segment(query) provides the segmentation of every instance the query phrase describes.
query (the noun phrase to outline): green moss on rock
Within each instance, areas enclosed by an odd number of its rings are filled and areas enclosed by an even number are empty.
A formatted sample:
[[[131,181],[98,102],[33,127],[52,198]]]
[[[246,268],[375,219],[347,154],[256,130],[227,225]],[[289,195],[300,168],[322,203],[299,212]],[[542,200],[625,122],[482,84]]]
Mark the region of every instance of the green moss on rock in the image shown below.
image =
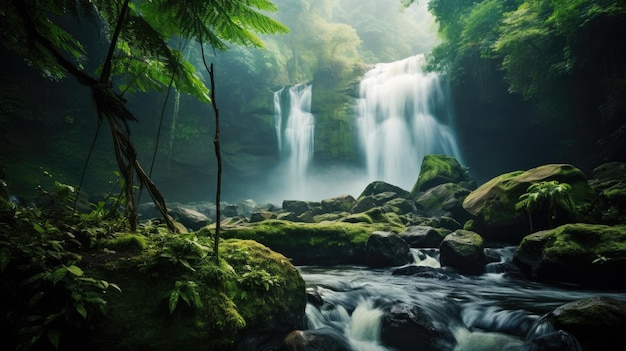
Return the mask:
[[[537,182],[553,180],[571,185],[570,195],[577,207],[589,206],[598,197],[589,185],[585,176],[579,169],[567,164],[548,164],[525,171],[516,171],[501,175],[492,179],[471,192],[463,201],[463,208],[472,215],[476,217],[474,228],[489,241],[504,241],[516,244],[531,231],[524,211],[515,209],[515,204],[519,201],[519,197],[526,192],[530,185]]]
[[[225,227],[222,236],[226,238],[237,238],[257,241],[290,258],[294,264],[309,264],[322,263],[326,264],[355,263],[362,259],[364,245],[371,233],[377,230],[392,231],[397,233],[404,230],[404,226],[393,219],[386,223],[378,223],[374,224],[366,223],[331,222],[321,223],[298,223],[280,220],[271,220],[234,227]]]
[[[446,183],[460,183],[464,186],[470,188],[474,187],[473,181],[468,177],[466,168],[462,167],[456,158],[451,156],[439,154],[430,154],[424,156],[421,166],[418,178],[411,192],[412,197],[417,196],[419,192],[425,191],[433,187]]]
[[[109,239],[101,240],[97,246],[110,250],[128,252],[139,252],[147,248],[147,242],[146,237],[140,234],[128,233],[120,233]]]
[[[109,252],[95,254],[88,259],[90,269],[94,274],[115,282],[120,286],[122,293],[109,296],[106,318],[96,324],[94,342],[97,350],[168,350],[179,349],[234,350],[236,342],[244,332],[252,330],[271,333],[282,332],[286,334],[295,328],[302,328],[306,302],[305,283],[297,270],[286,257],[256,242],[233,239],[223,241],[220,246],[221,261],[217,264],[212,253],[212,241],[209,237],[192,234],[183,235],[153,235],[147,238],[149,247],[138,254],[121,256]]]
[[[587,284],[592,283],[601,286],[618,287],[626,285],[621,279],[616,279],[626,267],[626,226],[608,226],[604,225],[576,223],[563,225],[554,229],[542,231],[528,235],[521,242],[514,255],[513,260],[522,270],[525,274],[534,279],[545,281],[564,281]]]

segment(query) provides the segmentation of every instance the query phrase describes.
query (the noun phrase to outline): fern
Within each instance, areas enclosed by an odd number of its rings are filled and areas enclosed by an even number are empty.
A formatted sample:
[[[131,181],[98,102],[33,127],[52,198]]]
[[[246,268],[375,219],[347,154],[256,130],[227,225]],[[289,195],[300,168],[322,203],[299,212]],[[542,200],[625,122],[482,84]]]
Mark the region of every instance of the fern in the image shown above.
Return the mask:
[[[522,194],[519,198],[520,201],[514,206],[517,211],[523,209],[527,212],[529,219],[531,232],[533,229],[532,216],[535,211],[540,210],[544,210],[547,217],[548,224],[552,227],[556,221],[559,210],[563,211],[568,215],[573,215],[576,211],[576,206],[570,194],[571,189],[571,185],[564,183],[560,183],[557,181],[542,181],[544,182],[534,183],[529,186],[526,193]]]

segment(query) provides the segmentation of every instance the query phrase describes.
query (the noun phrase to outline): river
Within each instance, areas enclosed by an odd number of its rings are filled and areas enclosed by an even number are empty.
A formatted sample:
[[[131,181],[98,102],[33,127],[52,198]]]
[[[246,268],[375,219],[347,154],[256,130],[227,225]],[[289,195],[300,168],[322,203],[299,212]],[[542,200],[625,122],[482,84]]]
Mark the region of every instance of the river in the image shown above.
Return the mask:
[[[389,351],[394,350],[381,342],[381,324],[384,306],[401,303],[419,306],[429,317],[436,328],[444,330],[453,336],[456,342],[455,351],[503,350],[517,350],[523,345],[525,339],[546,334],[552,330],[547,324],[542,322],[542,316],[563,304],[587,297],[602,296],[626,300],[626,292],[590,290],[571,285],[545,284],[510,278],[498,272],[501,265],[511,258],[514,247],[495,249],[501,258],[501,262],[488,265],[487,272],[479,276],[463,276],[455,274],[436,275],[428,278],[411,275],[394,275],[394,271],[408,266],[379,269],[357,266],[298,266],[299,270],[309,289],[319,295],[324,303],[320,306],[309,301],[305,310],[310,330],[330,330],[343,336],[355,351]],[[411,265],[433,267],[432,272],[440,272],[437,249],[422,250],[412,249],[416,261]],[[409,349],[420,350],[419,344]]]

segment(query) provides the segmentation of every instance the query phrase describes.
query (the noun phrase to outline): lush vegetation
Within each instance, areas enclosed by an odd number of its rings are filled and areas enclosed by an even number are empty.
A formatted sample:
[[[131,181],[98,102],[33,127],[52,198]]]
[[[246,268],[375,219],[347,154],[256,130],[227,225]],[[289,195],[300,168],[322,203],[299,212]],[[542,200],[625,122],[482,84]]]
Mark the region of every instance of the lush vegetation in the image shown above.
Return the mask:
[[[89,204],[81,211],[75,211],[77,191],[75,187],[50,179],[40,188],[41,200],[37,206],[21,206],[11,201],[4,183],[0,190],[0,296],[3,300],[0,323],[5,337],[3,346],[16,350],[77,349],[144,348],[167,350],[184,345],[206,345],[210,349],[231,349],[244,330],[271,330],[297,328],[304,312],[304,282],[295,268],[285,257],[255,242],[235,240],[223,241],[221,258],[216,262],[212,231],[174,234],[160,221],[143,221],[136,232],[130,233],[122,217],[124,205],[113,196],[105,203]],[[125,323],[138,316],[130,327]]]
[[[456,88],[455,93],[459,98],[457,111],[472,111],[467,113],[461,112],[459,125],[475,124],[480,115],[493,115],[497,122],[511,126],[531,126],[526,139],[530,143],[541,144],[553,149],[548,157],[561,159],[576,154],[576,163],[586,171],[605,160],[618,159],[624,146],[624,127],[623,123],[626,69],[621,37],[626,21],[626,2],[617,0],[578,0],[570,1],[534,0],[507,0],[457,1],[433,0],[428,3],[430,11],[435,15],[443,42],[433,50],[429,65],[430,69],[445,73]],[[512,100],[511,95],[522,97],[525,101]],[[545,130],[549,135],[542,135],[538,130]],[[536,138],[532,141],[528,138],[531,134]],[[407,5],[416,1],[404,1]],[[529,153],[533,147],[527,144]]]
[[[515,206],[516,211],[522,209],[527,212],[529,220],[531,233],[533,230],[533,214],[536,212],[543,212],[550,228],[554,228],[556,224],[564,219],[556,217],[559,215],[567,218],[574,215],[576,211],[576,206],[570,194],[571,189],[571,185],[553,180],[554,181],[544,181],[532,184],[528,187],[527,192],[523,194],[519,197],[519,201]]]

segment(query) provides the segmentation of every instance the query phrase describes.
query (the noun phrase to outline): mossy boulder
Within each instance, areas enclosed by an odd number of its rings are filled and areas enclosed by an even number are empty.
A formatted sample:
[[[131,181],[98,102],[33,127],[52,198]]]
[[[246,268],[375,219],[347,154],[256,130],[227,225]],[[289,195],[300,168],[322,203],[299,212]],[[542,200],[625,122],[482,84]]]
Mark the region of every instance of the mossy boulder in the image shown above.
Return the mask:
[[[464,230],[457,230],[444,238],[439,247],[440,251],[440,262],[443,267],[450,267],[462,274],[467,274],[474,275],[484,273],[485,269],[486,260],[483,246],[484,242],[481,236],[475,232]]]
[[[410,198],[410,194],[409,192],[399,187],[390,184],[383,181],[374,181],[366,186],[364,190],[357,199],[368,196],[373,195],[384,193],[395,193],[395,195],[388,199],[389,200],[394,197]]]
[[[377,230],[381,230],[397,232],[404,230],[402,224],[395,221],[390,221],[386,223],[373,223],[370,217],[365,214],[359,215],[369,220],[357,223],[339,222],[309,223],[297,223],[280,220],[269,220],[261,222],[223,228],[222,236],[226,238],[235,238],[255,240],[288,257],[295,265],[316,264],[362,264],[364,260],[364,246],[370,234]]]
[[[469,194],[463,202],[463,206],[475,219],[471,229],[481,234],[487,241],[502,242],[518,245],[522,238],[531,232],[527,214],[524,210],[516,210],[515,206],[519,201],[519,197],[526,192],[530,184],[546,181],[556,181],[569,184],[571,188],[570,194],[577,207],[582,208],[589,207],[597,199],[597,195],[589,185],[586,176],[577,168],[568,164],[547,164],[525,171],[517,171],[504,174],[494,178],[485,183]]]
[[[220,246],[221,261],[217,264],[212,254],[210,238],[192,235],[180,236],[154,234],[148,241],[148,248],[136,255],[131,254],[123,255],[100,251],[90,256],[86,263],[89,271],[116,283],[121,289],[121,293],[111,294],[107,299],[107,314],[95,324],[92,350],[165,350],[182,349],[205,350],[235,350],[239,340],[244,333],[254,331],[284,337],[292,330],[303,326],[306,302],[305,283],[296,268],[283,256],[256,242],[232,239],[223,241]]]
[[[429,154],[424,156],[416,183],[411,191],[411,195],[415,197],[420,193],[438,185],[446,183],[456,183],[463,187],[470,189],[475,189],[475,182],[469,177],[467,169],[461,165],[455,157],[441,154]]]
[[[616,299],[607,297],[594,297],[574,301],[559,307],[546,316],[546,320],[550,322],[555,329],[566,331],[575,337],[582,347],[583,350],[613,350],[626,349],[626,307],[626,301]]]
[[[352,207],[356,201],[351,195],[347,194],[342,195],[331,198],[325,199],[321,201],[321,206],[324,211],[328,213],[333,212],[348,212]]]
[[[626,163],[622,162],[609,162],[596,167],[593,171],[594,178],[589,182],[591,186],[599,195],[598,205],[594,209],[600,223],[612,225],[617,224],[626,224]]]
[[[419,194],[415,199],[415,205],[419,213],[435,217],[445,216],[455,218],[458,222],[462,223],[468,220],[471,216],[463,207],[463,201],[472,191],[455,183],[444,183],[431,188],[424,192]]]
[[[529,279],[546,282],[562,282],[582,284],[595,287],[616,288],[626,288],[626,282],[621,278],[626,267],[626,226],[612,226],[576,223],[560,226],[554,229],[537,232],[526,236],[518,246],[513,256],[513,262]]]

